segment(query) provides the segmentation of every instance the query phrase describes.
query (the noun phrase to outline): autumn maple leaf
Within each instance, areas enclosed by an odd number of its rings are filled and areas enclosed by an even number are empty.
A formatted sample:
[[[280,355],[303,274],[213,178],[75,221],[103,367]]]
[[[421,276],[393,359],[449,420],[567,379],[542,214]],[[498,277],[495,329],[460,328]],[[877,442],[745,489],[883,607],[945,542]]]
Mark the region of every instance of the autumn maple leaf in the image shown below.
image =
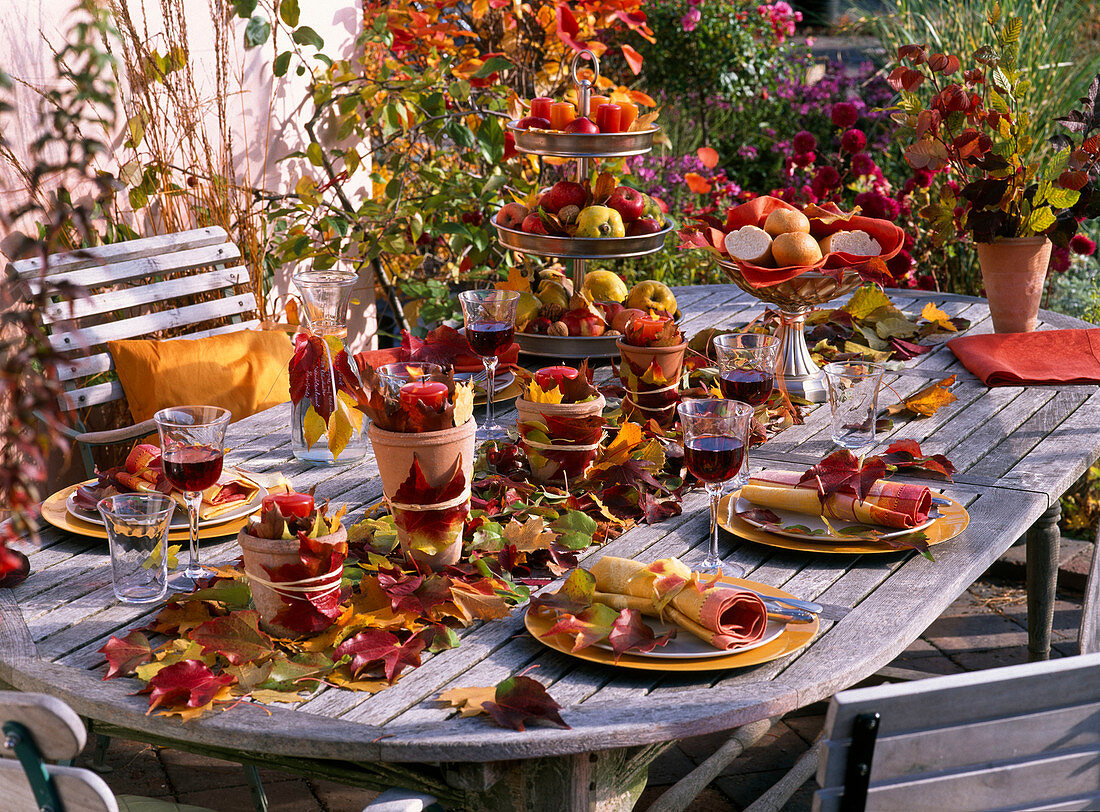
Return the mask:
[[[340,614],[340,590],[325,586],[319,589],[290,595],[280,593],[280,598],[286,605],[273,619],[274,623],[298,633],[316,633],[330,627]],[[285,564],[275,568],[263,567],[272,583],[295,582],[328,574],[342,566],[347,550],[347,544],[326,544],[299,533],[299,561]]]
[[[652,628],[643,621],[640,612],[634,609],[623,609],[613,624],[607,639],[618,661],[622,654],[632,652],[643,653],[651,651],[656,647],[665,645],[677,635],[675,629],[657,638]]]
[[[469,501],[464,501],[450,508],[427,510],[405,510],[398,507],[391,507],[396,525],[407,535],[411,547],[433,552],[453,542],[461,533],[463,525],[469,513]],[[414,455],[413,465],[408,475],[391,498],[392,503],[416,505],[442,504],[454,500],[466,490],[466,481],[461,458],[456,459],[453,467],[443,485],[436,487],[429,484],[420,465],[418,456]]]
[[[147,714],[159,707],[183,706],[189,708],[199,708],[211,702],[223,687],[234,682],[234,678],[228,674],[215,675],[207,665],[200,660],[188,659],[168,666],[160,670],[150,679],[143,692],[148,692],[151,697]]]
[[[929,456],[924,455],[919,444],[913,439],[902,439],[891,444],[879,458],[889,467],[897,471],[915,471],[951,482],[956,469],[952,462],[944,454],[937,454]]]
[[[872,484],[886,475],[886,467],[884,462],[875,456],[861,461],[849,449],[842,449],[833,453],[804,473],[800,479],[799,484],[812,481],[816,486],[822,502],[835,493],[854,493],[859,500],[864,500]]]
[[[409,637],[404,643],[392,632],[370,629],[360,633],[338,646],[334,653],[336,658],[351,656],[351,672],[357,677],[366,670],[379,664],[383,666],[386,679],[392,683],[406,667],[418,667],[421,663],[420,655],[426,646],[425,640],[419,634]]]
[[[497,684],[493,702],[482,702],[482,708],[501,726],[520,731],[525,730],[525,723],[534,720],[547,721],[562,728],[569,729],[569,725],[565,723],[558,712],[562,707],[547,692],[543,685],[530,677],[516,676],[504,680]]]
[[[270,637],[258,629],[259,615],[255,610],[236,611],[226,616],[215,618],[196,628],[190,638],[208,652],[213,651],[224,657],[233,665],[265,659],[274,653],[274,647]]]
[[[108,665],[108,670],[103,680],[132,675],[136,666],[152,661],[152,647],[147,637],[142,632],[134,630],[121,639],[112,635],[108,642],[102,647],[98,651],[104,655]]]

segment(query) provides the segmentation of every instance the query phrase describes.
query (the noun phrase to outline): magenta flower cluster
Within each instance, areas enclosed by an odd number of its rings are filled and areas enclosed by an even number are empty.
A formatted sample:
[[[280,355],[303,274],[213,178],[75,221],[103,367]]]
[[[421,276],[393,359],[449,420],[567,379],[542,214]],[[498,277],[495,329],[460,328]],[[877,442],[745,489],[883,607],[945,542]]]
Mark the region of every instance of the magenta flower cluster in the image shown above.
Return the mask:
[[[768,19],[777,42],[782,44],[789,37],[794,35],[796,28],[796,23],[801,22],[803,18],[802,13],[794,10],[785,0],[771,4],[760,4],[757,8],[757,13]]]

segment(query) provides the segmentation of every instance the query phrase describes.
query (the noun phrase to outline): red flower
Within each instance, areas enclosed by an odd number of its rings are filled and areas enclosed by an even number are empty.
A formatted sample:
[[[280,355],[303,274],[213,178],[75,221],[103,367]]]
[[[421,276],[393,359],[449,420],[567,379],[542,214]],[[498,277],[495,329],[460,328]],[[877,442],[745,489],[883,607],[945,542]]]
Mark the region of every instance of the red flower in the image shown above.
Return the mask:
[[[852,169],[858,176],[868,176],[874,173],[876,166],[874,159],[868,154],[863,151],[853,156],[852,161]]]
[[[1088,237],[1082,234],[1077,234],[1069,241],[1069,248],[1073,253],[1084,256],[1091,256],[1096,250],[1096,243]]]
[[[1062,273],[1069,269],[1070,265],[1070,251],[1068,247],[1057,246],[1052,250],[1051,267],[1055,272]]]
[[[837,186],[840,180],[839,172],[833,166],[825,165],[818,169],[812,182],[811,187],[814,194],[819,198],[823,198],[827,197],[829,192]]]
[[[804,167],[808,166],[814,163],[816,157],[815,153],[811,151],[796,154],[793,159],[793,163],[797,166]]]
[[[833,105],[831,109],[830,116],[833,124],[839,128],[848,128],[855,124],[858,119],[858,112],[854,104],[847,102],[840,102]]]
[[[797,133],[792,140],[792,147],[796,155],[808,153],[812,152],[816,146],[816,138],[809,132],[804,130]]]
[[[866,137],[864,133],[857,129],[849,129],[842,134],[840,141],[840,147],[842,151],[854,154],[862,152],[866,146]]]
[[[933,181],[934,173],[926,169],[919,169],[914,174],[914,179],[916,184],[922,188],[929,188]]]

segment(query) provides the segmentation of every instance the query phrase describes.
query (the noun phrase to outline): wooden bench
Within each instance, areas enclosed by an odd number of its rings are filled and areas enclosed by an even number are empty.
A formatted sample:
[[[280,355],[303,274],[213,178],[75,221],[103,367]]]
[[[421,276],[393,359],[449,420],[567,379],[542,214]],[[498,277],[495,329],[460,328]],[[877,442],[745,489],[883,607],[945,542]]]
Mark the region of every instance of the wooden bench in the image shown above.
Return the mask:
[[[105,346],[108,340],[139,338],[197,338],[258,326],[259,318],[248,267],[242,262],[240,252],[221,227],[209,227],[49,256],[45,274],[39,259],[20,260],[8,266],[37,294],[47,282],[67,282],[83,287],[88,296],[75,302],[55,301],[40,314],[52,345],[70,358],[57,371],[66,391],[60,400],[62,410],[72,413],[75,428],[71,435],[80,445],[86,469],[92,471],[91,446],[121,443],[156,431],[152,421],[110,431],[86,432],[87,410],[125,399],[124,391],[113,373],[113,361]]]
[[[842,692],[832,698],[826,720],[824,749],[817,775],[820,790],[814,795],[814,812],[861,810],[931,810],[1100,809],[1100,653]]]

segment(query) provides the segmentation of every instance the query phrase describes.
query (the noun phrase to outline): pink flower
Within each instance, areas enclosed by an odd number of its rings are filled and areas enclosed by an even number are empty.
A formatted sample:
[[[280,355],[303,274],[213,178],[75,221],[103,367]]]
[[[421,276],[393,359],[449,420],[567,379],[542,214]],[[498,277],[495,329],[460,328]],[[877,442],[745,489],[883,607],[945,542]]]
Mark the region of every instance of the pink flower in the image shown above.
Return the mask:
[[[692,32],[701,19],[701,12],[697,7],[693,6],[681,17],[681,23],[682,27],[685,32]]]
[[[866,145],[866,137],[863,132],[857,129],[849,129],[842,134],[840,141],[840,147],[842,151],[854,154],[862,152]]]
[[[916,185],[922,188],[929,188],[934,180],[934,173],[926,169],[919,169],[914,174],[914,178]]]
[[[813,151],[808,151],[806,152],[796,153],[793,158],[793,163],[797,166],[802,167],[806,167],[814,163],[816,156]]]
[[[1096,243],[1088,237],[1082,234],[1077,234],[1069,241],[1069,248],[1073,253],[1084,256],[1091,256],[1096,250]]]
[[[1051,267],[1055,272],[1062,273],[1068,270],[1070,266],[1070,251],[1068,247],[1057,246],[1052,250]]]
[[[839,172],[833,166],[825,165],[818,169],[812,181],[811,188],[815,195],[819,198],[823,198],[827,197],[829,192],[837,186],[840,180]]]
[[[849,102],[840,102],[833,105],[831,109],[830,116],[832,123],[839,128],[848,128],[854,125],[858,119],[858,112],[856,106]]]
[[[810,132],[804,130],[796,133],[792,140],[792,147],[795,153],[808,153],[814,150],[817,144],[816,139]]]
[[[868,154],[863,151],[853,156],[852,161],[852,169],[854,173],[860,176],[868,176],[873,174],[876,168],[875,160]]]

